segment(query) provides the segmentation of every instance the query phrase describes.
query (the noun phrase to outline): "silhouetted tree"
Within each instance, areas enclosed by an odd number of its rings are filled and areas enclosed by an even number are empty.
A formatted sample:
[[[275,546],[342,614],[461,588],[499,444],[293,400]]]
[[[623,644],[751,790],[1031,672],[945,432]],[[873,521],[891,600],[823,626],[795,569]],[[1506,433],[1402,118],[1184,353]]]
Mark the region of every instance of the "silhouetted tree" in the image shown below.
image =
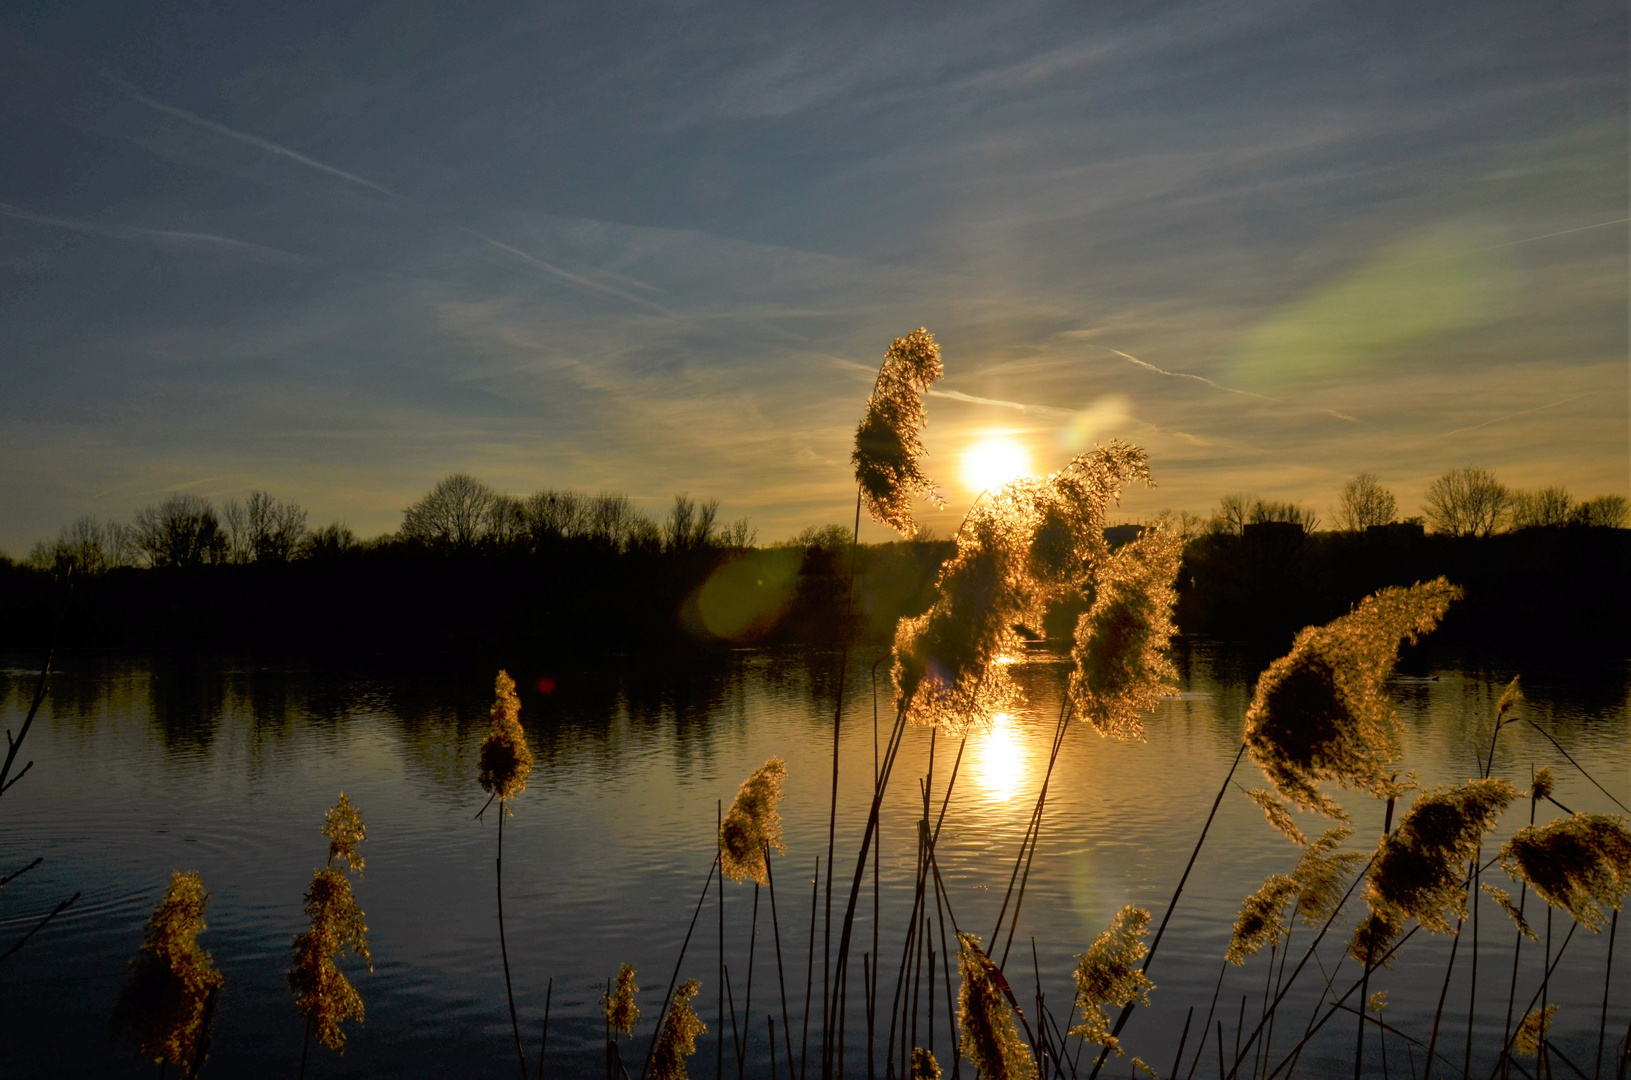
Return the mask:
[[[1537,527],[1557,527],[1568,523],[1572,501],[1565,487],[1555,485],[1534,491],[1520,490],[1512,492],[1510,496],[1510,527],[1514,530]]]
[[[1214,512],[1209,527],[1214,534],[1241,535],[1245,524],[1250,520],[1251,507],[1258,501],[1256,496],[1243,492],[1224,495],[1220,500],[1218,507]]]
[[[307,512],[296,504],[280,502],[265,491],[252,491],[243,503],[234,500],[226,504],[223,513],[231,562],[273,561],[282,562],[292,559],[299,551],[306,537]]]
[[[1376,474],[1361,473],[1346,483],[1341,492],[1336,518],[1338,527],[1347,531],[1360,532],[1370,526],[1388,524],[1396,518],[1397,504],[1394,494],[1382,487]]]
[[[663,528],[663,539],[665,548],[670,551],[684,551],[709,546],[714,538],[714,526],[719,504],[716,498],[699,505],[684,494],[676,494],[668,519]]]
[[[227,556],[227,539],[215,510],[207,499],[190,494],[173,495],[158,506],[144,508],[137,513],[132,527],[135,547],[152,566],[185,566],[221,562]]]
[[[115,522],[101,522],[93,515],[84,515],[62,528],[54,541],[39,541],[26,559],[28,566],[43,570],[61,570],[71,567],[76,576],[95,576],[113,568],[134,565],[137,554],[131,530]]]
[[[1454,536],[1489,536],[1499,527],[1512,499],[1507,488],[1488,470],[1467,466],[1447,473],[1434,480],[1428,489],[1423,507],[1426,518],[1433,531]]]
[[[405,540],[464,549],[472,546],[486,535],[489,525],[489,514],[497,496],[489,486],[465,473],[455,473],[443,479],[424,496],[406,509],[400,535]]]
[[[1257,500],[1252,504],[1248,517],[1248,524],[1281,523],[1300,525],[1305,533],[1311,532],[1317,527],[1319,520],[1313,510],[1290,501],[1285,502],[1262,500]]]
[[[300,552],[304,558],[317,560],[334,558],[360,545],[352,530],[340,523],[333,523],[308,534]]]
[[[1569,515],[1569,524],[1609,528],[1626,528],[1630,510],[1626,497],[1611,493],[1577,504]]]

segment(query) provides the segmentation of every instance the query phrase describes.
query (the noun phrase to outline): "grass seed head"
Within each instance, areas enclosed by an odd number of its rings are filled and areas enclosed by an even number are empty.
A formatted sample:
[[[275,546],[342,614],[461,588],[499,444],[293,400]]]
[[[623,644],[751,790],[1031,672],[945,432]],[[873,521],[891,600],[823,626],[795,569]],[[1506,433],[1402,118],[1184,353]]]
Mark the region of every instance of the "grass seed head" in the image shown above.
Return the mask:
[[[1353,867],[1364,861],[1364,857],[1355,851],[1345,853],[1337,851],[1353,832],[1350,828],[1339,827],[1329,829],[1306,847],[1291,875],[1298,885],[1298,912],[1309,927],[1318,927],[1332,916],[1343,895],[1343,882]]]
[[[206,928],[204,913],[208,897],[198,873],[175,871],[168,887],[146,923],[143,945],[133,960],[110,1019],[110,1035],[114,1044],[132,1044],[141,1059],[180,1066],[191,1061],[202,1038],[207,999],[226,981],[195,938]]]
[[[920,328],[905,337],[895,339],[889,347],[856,435],[852,461],[864,500],[873,519],[910,539],[917,531],[911,512],[912,497],[919,494],[938,502],[933,482],[922,472],[919,459],[925,455],[919,432],[927,420],[921,394],[943,375],[939,347],[926,329]]]
[[[985,955],[975,935],[959,932],[959,969],[962,981],[959,999],[960,1053],[974,1063],[980,1080],[1037,1080],[1035,1063],[1028,1046],[1018,1037],[1012,1008],[997,984],[1002,974]]]
[[[1541,1045],[1551,1027],[1558,1005],[1550,1004],[1543,1010],[1532,1010],[1526,1013],[1519,1024],[1514,1040],[1514,1049],[1516,1053],[1535,1058],[1539,1053]]]
[[[478,779],[483,789],[504,802],[525,791],[527,777],[533,764],[533,755],[527,744],[524,730],[519,720],[520,705],[513,680],[501,669],[495,681],[495,700],[491,715],[491,727],[480,748]]]
[[[1074,663],[1069,690],[1076,711],[1103,736],[1125,741],[1143,740],[1143,715],[1153,710],[1161,698],[1175,693],[1177,673],[1168,652],[1175,629],[1171,613],[1177,597],[1173,587],[1183,549],[1182,539],[1152,526],[1135,541],[1125,544],[1099,563],[1094,574],[1094,603],[1078,620],[1072,657]]]
[[[686,1060],[695,1052],[695,1039],[708,1030],[691,1005],[691,1001],[700,990],[700,983],[693,979],[681,985],[675,992],[673,1002],[666,1016],[652,1059],[652,1080],[687,1080]]]
[[[782,825],[778,807],[786,774],[786,764],[781,758],[772,758],[743,782],[720,827],[721,871],[735,881],[750,879],[760,884],[768,883],[765,847],[783,852]]]
[[[359,845],[365,839],[366,831],[359,813],[342,791],[337,803],[326,812],[323,833],[330,841],[328,860],[331,864],[337,858],[343,858],[352,872],[362,874],[366,863],[360,852]]]
[[[1228,961],[1237,966],[1243,966],[1246,959],[1264,947],[1278,941],[1288,929],[1282,915],[1284,908],[1298,895],[1299,885],[1293,877],[1277,874],[1269,876],[1257,891],[1246,898],[1236,920],[1226,954]]]
[[[1290,812],[1289,808],[1271,792],[1264,789],[1251,789],[1245,793],[1262,809],[1269,824],[1277,830],[1299,845],[1306,845],[1308,840],[1298,827]]]
[[[1520,703],[1523,699],[1518,677],[1515,676],[1505,689],[1497,703],[1497,723],[1503,720],[1506,713]]]
[[[1631,884],[1631,836],[1624,819],[1616,815],[1577,813],[1542,826],[1529,826],[1519,830],[1499,850],[1503,870],[1535,891],[1545,902],[1568,913],[1579,924],[1592,931],[1600,930],[1607,918],[1606,909],[1618,911]]]
[[[1112,1049],[1124,1057],[1117,1038],[1111,1034],[1111,1022],[1104,1006],[1120,1008],[1134,1001],[1148,1006],[1148,993],[1154,986],[1139,967],[1148,950],[1143,939],[1151,917],[1146,910],[1125,905],[1113,918],[1110,924],[1079,959],[1075,974],[1076,1003],[1084,1019],[1070,1034]]]
[[[612,1032],[627,1037],[632,1037],[634,1024],[640,1019],[641,1013],[635,1001],[639,988],[635,982],[635,968],[628,964],[622,964],[617,978],[609,993],[603,995],[602,1004],[607,1022]]]
[[[1382,840],[1366,886],[1365,898],[1372,911],[1380,914],[1390,926],[1402,927],[1411,917],[1432,933],[1447,933],[1453,930],[1445,913],[1464,919],[1468,913],[1464,879],[1468,862],[1474,858],[1484,834],[1494,827],[1502,813],[1518,793],[1504,780],[1493,778],[1470,781],[1451,788],[1436,788],[1421,795],[1401,819],[1397,828]]]
[[[1555,789],[1556,783],[1555,775],[1549,766],[1542,766],[1535,770],[1532,780],[1530,796],[1533,801],[1538,801],[1550,798]]]
[[[910,1076],[912,1080],[941,1080],[942,1071],[931,1049],[920,1047],[914,1047],[912,1051]]]
[[[1280,795],[1298,807],[1314,809],[1339,820],[1347,820],[1345,813],[1318,785],[1324,780],[1386,798],[1398,793],[1390,763],[1396,755],[1398,720],[1384,691],[1402,642],[1412,642],[1435,626],[1461,590],[1442,578],[1407,588],[1385,588],[1362,601],[1352,612],[1320,627],[1307,627],[1296,635],[1291,652],[1271,664],[1258,681],[1246,719],[1245,739],[1251,754]]]
[[[336,964],[336,956],[347,950],[373,968],[365,918],[354,897],[348,877],[340,870],[325,868],[316,870],[305,898],[305,911],[311,927],[293,938],[293,964],[286,977],[300,1013],[310,1023],[313,1034],[323,1046],[343,1053],[345,1038],[342,1021],[364,1022],[364,1006],[357,991]]]
[[[1528,923],[1522,911],[1512,901],[1510,893],[1490,883],[1484,882],[1480,886],[1511,919],[1519,932],[1532,941],[1539,942],[1539,938],[1536,932]]]
[[[1349,954],[1357,961],[1368,966],[1376,965],[1391,966],[1390,962],[1384,958],[1402,931],[1402,927],[1390,921],[1386,915],[1373,910],[1360,920],[1349,943]]]

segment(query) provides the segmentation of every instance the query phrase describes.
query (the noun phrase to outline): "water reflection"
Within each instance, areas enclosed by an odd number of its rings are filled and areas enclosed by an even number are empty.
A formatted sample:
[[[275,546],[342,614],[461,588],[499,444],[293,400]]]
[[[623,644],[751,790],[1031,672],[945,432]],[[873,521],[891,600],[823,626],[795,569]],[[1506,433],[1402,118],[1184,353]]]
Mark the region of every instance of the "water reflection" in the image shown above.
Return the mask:
[[[1034,784],[1029,774],[1031,755],[1013,717],[1007,713],[998,713],[988,730],[970,735],[970,767],[973,778],[990,800],[1005,803]]]

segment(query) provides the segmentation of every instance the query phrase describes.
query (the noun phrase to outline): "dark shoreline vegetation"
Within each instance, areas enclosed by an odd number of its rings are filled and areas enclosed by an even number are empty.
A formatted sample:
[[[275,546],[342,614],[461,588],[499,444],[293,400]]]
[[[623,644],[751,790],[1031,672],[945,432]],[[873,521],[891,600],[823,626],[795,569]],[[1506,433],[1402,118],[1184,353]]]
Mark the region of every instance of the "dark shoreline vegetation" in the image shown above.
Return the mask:
[[[1232,496],[1204,535],[1181,517],[1106,528],[1123,487],[1152,481],[1145,451],[1117,440],[1075,457],[1056,473],[1016,479],[978,499],[950,542],[913,541],[912,497],[935,491],[920,469],[923,393],[941,374],[939,347],[923,328],[890,344],[856,436],[857,524],[812,530],[790,545],[755,550],[746,520],[715,532],[716,505],[678,497],[665,524],[631,513],[626,499],[546,493],[515,501],[456,474],[407,511],[392,541],[359,546],[333,527],[308,540],[302,512],[260,495],[218,517],[204,501],[180,496],[141,515],[131,531],[84,524],[103,552],[142,551],[150,568],[97,567],[69,534],[39,569],[7,567],[5,615],[55,644],[283,645],[387,651],[802,641],[836,645],[833,686],[843,688],[879,652],[856,644],[892,634],[889,695],[859,838],[838,839],[844,695],[837,692],[825,850],[812,885],[803,999],[786,978],[779,910],[798,912],[798,897],[775,887],[785,761],[771,756],[718,811],[716,842],[691,922],[645,1040],[636,1035],[635,971],[625,964],[604,995],[607,1080],[681,1080],[706,1026],[692,1004],[704,983],[680,980],[700,914],[716,883],[715,966],[691,956],[710,986],[719,1078],[729,1055],[743,1080],[752,1018],[753,948],[774,949],[776,994],[759,998],[775,1077],[778,1018],[788,1080],[833,1080],[864,1055],[868,1079],[959,1080],[966,1061],[977,1080],[1095,1080],[1108,1063],[1189,1078],[1215,1052],[1220,1080],[1288,1077],[1327,1023],[1350,1026],[1354,1080],[1391,1045],[1425,1070],[1473,1075],[1475,1020],[1504,1004],[1450,994],[1457,950],[1452,946],[1434,1014],[1384,1018],[1389,962],[1419,934],[1468,936],[1475,970],[1481,910],[1515,948],[1499,1045],[1476,1047],[1503,1079],[1580,1071],[1553,1036],[1552,972],[1580,928],[1606,952],[1595,1048],[1623,1078],[1631,1050],[1611,988],[1618,914],[1631,885],[1631,832],[1618,814],[1574,812],[1556,800],[1552,769],[1535,761],[1522,789],[1496,771],[1502,730],[1526,724],[1618,809],[1627,807],[1527,713],[1516,677],[1488,711],[1487,730],[1450,786],[1423,789],[1409,769],[1388,687],[1403,650],[1428,635],[1537,650],[1547,643],[1620,647],[1628,558],[1624,500],[1593,500],[1578,522],[1539,495],[1517,501],[1477,469],[1446,474],[1428,496],[1435,532],[1393,521],[1392,497],[1357,478],[1343,493],[1347,531],[1321,535],[1304,509]],[[1163,911],[1125,904],[1077,958],[1070,1007],[1027,996],[1021,916],[1060,750],[1068,736],[1140,743],[1148,716],[1178,692],[1172,638],[1182,629],[1277,642],[1240,718],[1240,742]],[[1035,800],[989,937],[960,922],[935,851],[967,742],[1010,716],[1025,696],[1009,667],[1041,639],[1070,641],[1058,713]],[[1220,964],[1261,968],[1261,1000],[1243,999],[1226,1041],[1227,1004],[1195,1002],[1177,1038],[1122,1032],[1157,987],[1147,976],[1231,786],[1299,851],[1243,901]],[[208,1060],[217,995],[231,992],[198,941],[209,895],[199,874],[178,870],[150,920],[113,1017],[112,1036],[147,1060],[195,1077]],[[288,980],[310,1037],[337,1050],[363,999],[335,962],[345,951],[372,965],[362,913],[335,858],[361,873],[362,818],[343,793],[325,823],[330,865],[315,872]],[[521,1079],[544,1074],[550,1026],[523,1034],[511,979],[503,890],[504,821],[524,798],[533,761],[514,681],[500,669],[477,776],[496,835],[495,903],[511,1034]],[[902,750],[926,743],[913,884],[897,961],[879,945],[881,816]],[[740,1022],[725,943],[744,934],[742,903],[727,930],[724,878],[755,886]],[[1312,960],[1328,987],[1306,1025],[1279,1013]],[[940,996],[959,1033],[946,1066],[934,1058],[933,1016]],[[0,793],[45,692],[50,657],[0,775]],[[861,508],[906,539],[862,548],[857,542]],[[1544,952],[1539,978],[1519,978],[1525,937]],[[1502,836],[1502,813],[1528,801],[1528,825]],[[940,738],[958,751],[948,776],[934,772]],[[1495,529],[1514,504],[1524,509],[1513,532]],[[1336,794],[1369,801],[1352,815]]]

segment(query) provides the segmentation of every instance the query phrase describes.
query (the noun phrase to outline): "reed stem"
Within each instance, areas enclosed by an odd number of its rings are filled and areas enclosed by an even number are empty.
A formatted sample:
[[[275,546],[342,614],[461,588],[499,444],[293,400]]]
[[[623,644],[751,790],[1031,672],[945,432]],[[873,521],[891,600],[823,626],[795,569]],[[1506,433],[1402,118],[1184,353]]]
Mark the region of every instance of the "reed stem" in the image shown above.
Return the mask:
[[[297,1076],[299,1080],[303,1080],[306,1067],[312,1024],[309,1017],[305,1026],[302,1044],[302,1050],[299,1068]]]
[[[812,881],[812,896],[811,915],[807,954],[807,975],[806,996],[802,1026],[801,1047],[799,1073],[800,1080],[807,1075],[808,1049],[808,1030],[813,998],[813,963],[816,923],[816,915],[819,909],[820,859],[817,855],[815,862],[815,872]]]
[[[542,1080],[545,1057],[547,1050],[549,1019],[552,1001],[552,988],[553,980],[551,976],[548,981],[546,988],[546,1002],[543,1016],[541,1040],[536,1080]]]
[[[504,800],[500,800],[498,835],[498,853],[495,867],[498,916],[502,957],[508,1003],[518,1060],[521,1080],[527,1080],[526,1062],[513,995],[510,968],[508,963],[502,900],[502,845],[504,820],[507,815],[507,807]]]
[[[757,928],[757,914],[759,906],[760,887],[755,881],[752,915],[750,925],[750,945],[747,975],[742,1016],[742,1038],[738,1048],[738,1080],[745,1080],[745,1056],[750,1034],[751,1003]]]
[[[717,1001],[718,1012],[716,1080],[722,1080],[723,1075],[724,1053],[725,995],[726,991],[724,951],[725,945],[725,924],[722,858],[722,801],[716,801],[716,814],[718,821],[716,832],[716,860],[720,860],[721,872],[718,877],[718,973],[719,977]]]
[[[720,866],[720,860],[717,853],[704,883],[678,957],[646,1052],[642,1066],[641,1080],[645,1080],[651,1063],[654,1049],[673,997],[674,990],[681,967],[715,872]]]
[[[1616,907],[1611,916],[1611,922],[1607,948],[1607,960],[1605,971],[1604,991],[1596,1058],[1592,1080],[1598,1080],[1601,1073],[1602,1053],[1605,1039],[1614,946],[1617,927],[1618,910]]]
[[[770,898],[777,965],[778,981],[783,1017],[783,1027],[789,1071],[789,1080],[796,1080],[793,1071],[793,1057],[790,1039],[790,1025],[788,1021],[788,1011],[778,917],[769,847],[765,844],[764,851],[767,881],[767,890]],[[773,1066],[771,1076],[774,1080],[775,1071]],[[774,1044],[770,1049],[774,1057]]]

